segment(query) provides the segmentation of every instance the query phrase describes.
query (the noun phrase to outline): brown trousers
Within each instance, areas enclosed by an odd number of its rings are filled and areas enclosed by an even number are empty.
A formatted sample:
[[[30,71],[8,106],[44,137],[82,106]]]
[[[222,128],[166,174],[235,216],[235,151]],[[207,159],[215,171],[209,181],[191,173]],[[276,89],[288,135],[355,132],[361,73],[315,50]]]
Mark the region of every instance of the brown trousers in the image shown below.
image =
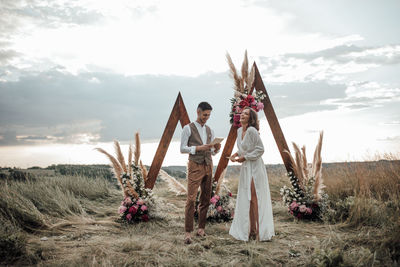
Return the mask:
[[[209,207],[210,203],[212,187],[212,165],[198,164],[190,160],[189,159],[188,168],[188,175],[187,194],[187,198],[185,210],[185,232],[192,232],[194,228],[194,220],[195,204],[199,185],[201,189],[199,209],[199,217],[198,221],[199,223],[198,228],[204,229],[206,223],[208,207]]]
[[[252,178],[251,187],[251,197],[249,213],[250,221],[250,235],[254,236],[258,239],[259,234],[258,227],[259,229],[258,214],[258,208],[257,197],[255,189],[254,181]]]

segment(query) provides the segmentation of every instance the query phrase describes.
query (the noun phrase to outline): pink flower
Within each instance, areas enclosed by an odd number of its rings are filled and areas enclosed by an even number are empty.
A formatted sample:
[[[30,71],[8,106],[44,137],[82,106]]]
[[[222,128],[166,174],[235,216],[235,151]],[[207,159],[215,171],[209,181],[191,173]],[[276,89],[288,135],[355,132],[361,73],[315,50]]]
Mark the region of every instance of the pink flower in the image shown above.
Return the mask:
[[[306,214],[312,214],[312,209],[311,208],[307,208],[306,210]]]
[[[146,205],[142,205],[141,208],[142,211],[146,211],[148,209]]]
[[[142,221],[147,222],[149,219],[148,215],[146,214],[145,214],[141,216]]]
[[[129,213],[133,215],[135,215],[137,211],[137,208],[135,206],[131,206],[129,209]]]
[[[264,104],[262,102],[258,102],[257,105],[257,111],[265,109],[264,108]]]
[[[307,207],[304,205],[300,205],[299,208],[300,212],[304,213],[305,211],[306,213]]]
[[[252,106],[256,106],[257,104],[257,102],[255,100],[251,102],[251,104]]]
[[[290,205],[290,210],[294,210],[295,209],[299,206],[298,203],[294,202],[293,201]]]
[[[220,200],[220,197],[217,195],[213,196],[216,198],[214,199]]]
[[[215,196],[211,198],[210,202],[215,205],[218,201],[215,197]]]
[[[128,205],[132,204],[132,201],[130,197],[126,197],[124,201],[126,205],[127,204]]]
[[[126,215],[126,219],[129,221],[132,219],[132,215],[129,213]]]
[[[217,209],[218,212],[222,212],[223,209],[222,206],[218,206]]]
[[[240,120],[240,114],[235,114],[233,118],[234,122],[239,122]]]
[[[121,214],[123,214],[127,209],[127,207],[126,206],[122,206],[122,204],[119,208],[118,212]]]
[[[237,114],[238,113],[241,113],[242,112],[242,108],[239,107],[241,106],[236,106],[235,110]]]
[[[123,200],[121,203],[121,206],[125,205],[125,202]]]
[[[144,203],[144,201],[142,199],[138,199],[136,203],[139,205],[143,205]]]

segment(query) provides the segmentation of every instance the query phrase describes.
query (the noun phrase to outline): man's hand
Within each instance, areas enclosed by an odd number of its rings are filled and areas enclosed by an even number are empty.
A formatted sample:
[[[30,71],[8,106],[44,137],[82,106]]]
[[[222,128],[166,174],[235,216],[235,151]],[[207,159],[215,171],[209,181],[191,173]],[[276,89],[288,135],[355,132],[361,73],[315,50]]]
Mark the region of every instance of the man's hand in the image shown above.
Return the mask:
[[[204,144],[206,145],[196,146],[196,151],[206,151],[210,150],[213,146],[208,144]]]
[[[219,151],[221,147],[221,144],[219,143],[214,145],[215,151]]]

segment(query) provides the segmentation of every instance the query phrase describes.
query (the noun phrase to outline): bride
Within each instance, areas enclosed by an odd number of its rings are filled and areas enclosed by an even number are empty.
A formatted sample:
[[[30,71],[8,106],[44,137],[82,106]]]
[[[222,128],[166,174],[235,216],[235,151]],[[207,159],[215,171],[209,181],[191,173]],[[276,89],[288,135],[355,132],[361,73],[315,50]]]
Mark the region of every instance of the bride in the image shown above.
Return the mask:
[[[237,130],[237,142],[238,152],[230,156],[231,162],[238,162],[242,163],[240,171],[240,174],[235,214],[229,233],[230,235],[239,240],[248,241],[249,238],[262,241],[271,239],[274,235],[274,228],[272,208],[268,179],[264,163],[261,157],[264,152],[264,148],[258,132],[259,126],[256,112],[252,109],[248,107],[243,110],[240,117],[242,127]]]

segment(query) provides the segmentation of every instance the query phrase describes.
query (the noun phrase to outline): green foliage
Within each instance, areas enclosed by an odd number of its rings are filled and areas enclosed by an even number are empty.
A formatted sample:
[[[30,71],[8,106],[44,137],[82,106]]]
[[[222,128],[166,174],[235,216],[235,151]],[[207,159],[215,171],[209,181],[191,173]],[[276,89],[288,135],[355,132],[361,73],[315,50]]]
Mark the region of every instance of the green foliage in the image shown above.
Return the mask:
[[[104,178],[110,181],[113,180],[113,176],[110,165],[72,165],[60,164],[58,165],[53,165],[48,168],[50,169],[54,169],[56,173],[61,175],[76,176],[82,176],[94,178],[98,177],[103,178]]]

